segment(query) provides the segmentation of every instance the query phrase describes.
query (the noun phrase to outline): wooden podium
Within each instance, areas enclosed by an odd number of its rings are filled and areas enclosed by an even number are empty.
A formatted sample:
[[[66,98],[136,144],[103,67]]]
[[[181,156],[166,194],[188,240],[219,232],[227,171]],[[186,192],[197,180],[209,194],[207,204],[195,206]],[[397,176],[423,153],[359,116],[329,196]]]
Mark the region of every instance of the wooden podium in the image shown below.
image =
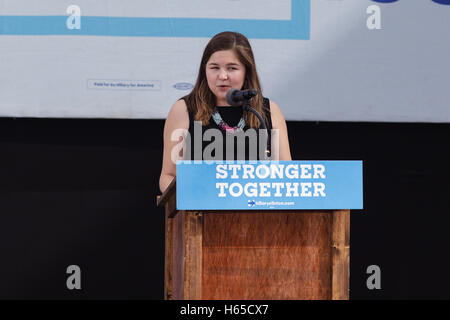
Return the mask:
[[[349,272],[350,210],[306,211],[301,210],[227,211],[177,211],[176,206],[176,184],[174,180],[164,193],[156,199],[159,206],[165,206],[165,299],[241,300],[246,299],[258,300],[275,299],[349,299]]]

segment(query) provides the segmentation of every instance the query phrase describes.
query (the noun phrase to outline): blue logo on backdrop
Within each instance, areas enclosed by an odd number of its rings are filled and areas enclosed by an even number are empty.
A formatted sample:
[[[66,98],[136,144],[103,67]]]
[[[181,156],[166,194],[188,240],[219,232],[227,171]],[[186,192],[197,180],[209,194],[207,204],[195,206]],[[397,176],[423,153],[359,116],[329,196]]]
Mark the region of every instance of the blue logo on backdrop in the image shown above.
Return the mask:
[[[184,82],[179,82],[181,83],[177,83],[173,85],[173,89],[174,88],[178,90],[188,90],[193,89],[194,85],[190,83]]]
[[[431,0],[439,4],[448,5],[450,5],[450,0]]]
[[[434,2],[440,4],[446,5],[450,5],[450,0],[431,0]],[[399,1],[397,0],[371,0],[371,1],[379,3],[391,3]]]

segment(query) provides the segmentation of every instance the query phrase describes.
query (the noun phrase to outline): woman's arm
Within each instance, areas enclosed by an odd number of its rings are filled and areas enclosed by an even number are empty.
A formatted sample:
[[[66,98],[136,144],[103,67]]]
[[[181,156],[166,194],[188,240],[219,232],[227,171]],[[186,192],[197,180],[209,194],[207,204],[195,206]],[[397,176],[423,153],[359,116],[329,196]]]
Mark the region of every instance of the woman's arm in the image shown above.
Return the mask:
[[[163,138],[164,140],[163,161],[159,185],[161,192],[164,192],[176,175],[176,160],[180,160],[183,159],[183,153],[182,148],[184,141],[183,132],[186,133],[189,128],[189,116],[186,104],[184,100],[180,98],[172,107],[165,122]]]
[[[272,128],[278,130],[272,136],[271,142],[272,150],[276,150],[277,147],[279,151],[279,155],[277,158],[275,153],[276,160],[292,160],[290,150],[288,135],[286,124],[286,122],[278,105],[272,101],[270,101],[271,118],[272,122]]]

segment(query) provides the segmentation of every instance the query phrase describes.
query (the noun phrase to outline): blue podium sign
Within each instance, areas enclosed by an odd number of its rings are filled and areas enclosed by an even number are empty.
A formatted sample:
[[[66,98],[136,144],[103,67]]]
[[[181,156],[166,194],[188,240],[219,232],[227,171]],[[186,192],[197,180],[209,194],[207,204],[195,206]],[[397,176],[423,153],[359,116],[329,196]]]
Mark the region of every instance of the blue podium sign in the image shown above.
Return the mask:
[[[314,209],[363,209],[363,184],[362,161],[214,161],[177,161],[177,210],[275,210]]]

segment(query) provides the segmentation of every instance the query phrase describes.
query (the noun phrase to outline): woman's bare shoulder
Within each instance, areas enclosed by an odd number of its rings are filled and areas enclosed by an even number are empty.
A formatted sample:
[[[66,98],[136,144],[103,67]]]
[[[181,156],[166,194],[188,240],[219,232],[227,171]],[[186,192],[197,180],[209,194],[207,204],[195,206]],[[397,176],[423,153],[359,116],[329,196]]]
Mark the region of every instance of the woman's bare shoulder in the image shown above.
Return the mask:
[[[274,101],[270,100],[270,107],[271,111],[280,112],[280,108]]]
[[[167,117],[166,122],[178,128],[188,128],[189,126],[189,115],[186,103],[184,99],[180,99],[175,102],[172,106]]]
[[[280,128],[280,124],[281,126],[285,120],[280,108],[274,101],[270,100],[270,109],[273,127],[276,128]]]
[[[184,115],[182,114],[188,115],[188,111],[186,103],[184,99],[179,99],[173,104],[169,112],[169,116],[172,112],[172,114],[179,115]]]

